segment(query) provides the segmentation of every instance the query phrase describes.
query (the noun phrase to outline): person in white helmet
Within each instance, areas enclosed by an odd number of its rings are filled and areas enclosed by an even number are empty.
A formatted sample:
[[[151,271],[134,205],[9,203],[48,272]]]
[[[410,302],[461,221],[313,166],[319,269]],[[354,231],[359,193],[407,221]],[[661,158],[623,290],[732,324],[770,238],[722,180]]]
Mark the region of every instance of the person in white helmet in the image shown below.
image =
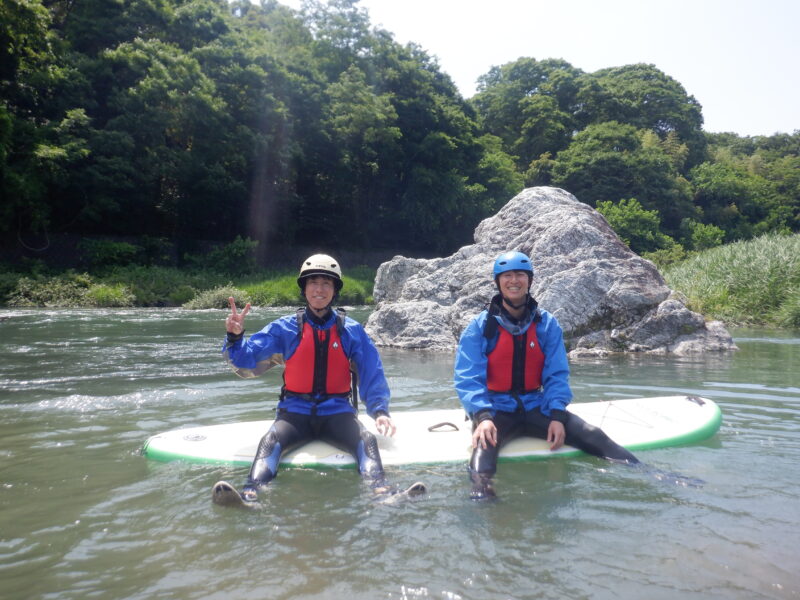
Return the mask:
[[[303,261],[297,281],[307,305],[295,314],[279,318],[248,338],[244,336],[245,318],[250,310],[250,303],[238,312],[233,298],[228,299],[231,311],[226,320],[226,339],[223,352],[237,373],[244,378],[257,376],[276,364],[284,364],[283,384],[274,424],[261,440],[246,481],[240,493],[226,481],[218,482],[213,489],[213,500],[220,504],[256,503],[258,491],[276,476],[281,455],[314,439],[326,441],[348,452],[356,459],[359,471],[379,493],[393,491],[386,483],[376,437],[361,424],[357,417],[357,399],[360,394],[369,416],[375,418],[377,430],[384,436],[394,436],[395,427],[389,414],[390,393],[378,351],[361,325],[345,315],[343,309],[333,310],[332,306],[343,286],[342,273],[338,261],[328,255],[316,254]],[[410,495],[424,493],[424,484],[417,483],[405,491]]]

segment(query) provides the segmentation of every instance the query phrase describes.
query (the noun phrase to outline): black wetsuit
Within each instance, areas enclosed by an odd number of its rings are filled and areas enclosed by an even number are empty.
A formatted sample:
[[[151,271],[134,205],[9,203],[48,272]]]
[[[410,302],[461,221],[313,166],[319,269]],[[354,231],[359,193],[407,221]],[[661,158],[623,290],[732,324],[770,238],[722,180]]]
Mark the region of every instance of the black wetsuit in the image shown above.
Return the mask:
[[[356,459],[361,475],[372,480],[376,483],[381,483],[384,473],[378,449],[376,437],[364,427],[353,413],[344,413],[319,416],[281,411],[267,434],[261,439],[244,488],[255,488],[272,480],[276,476],[280,456],[313,440],[320,440],[331,444],[349,453]]]
[[[513,412],[497,411],[492,419],[497,429],[497,445],[484,449],[479,446],[473,451],[470,463],[470,471],[491,478],[495,473],[499,450],[504,444],[520,436],[527,436],[545,439],[552,419],[542,414],[538,407],[526,412]],[[566,434],[565,443],[593,455],[613,460],[638,463],[638,459],[630,452],[612,440],[599,428],[589,424],[575,414],[566,411],[563,422]]]

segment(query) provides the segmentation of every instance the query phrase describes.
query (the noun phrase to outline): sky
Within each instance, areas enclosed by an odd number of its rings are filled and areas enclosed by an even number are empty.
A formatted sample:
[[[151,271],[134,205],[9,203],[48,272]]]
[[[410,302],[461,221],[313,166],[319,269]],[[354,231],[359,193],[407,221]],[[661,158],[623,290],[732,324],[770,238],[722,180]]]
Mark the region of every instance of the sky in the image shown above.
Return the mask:
[[[476,92],[476,79],[490,69],[526,56],[537,59],[560,58],[585,72],[637,63],[650,63],[677,81],[701,104],[706,132],[733,132],[743,136],[770,135],[778,132],[791,133],[800,129],[800,0],[361,0],[359,5],[368,10],[372,25],[388,30],[399,43],[415,42],[438,61],[441,70],[449,75],[467,99]],[[297,9],[301,0],[279,0]]]

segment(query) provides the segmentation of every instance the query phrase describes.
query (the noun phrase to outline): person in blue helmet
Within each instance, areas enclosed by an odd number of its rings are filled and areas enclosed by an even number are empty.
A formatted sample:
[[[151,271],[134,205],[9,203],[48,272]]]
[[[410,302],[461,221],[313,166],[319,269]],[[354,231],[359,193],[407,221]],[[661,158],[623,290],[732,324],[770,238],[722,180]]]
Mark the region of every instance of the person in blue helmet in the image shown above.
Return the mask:
[[[278,363],[284,365],[284,379],[274,423],[260,441],[246,481],[240,492],[227,482],[218,482],[213,488],[212,498],[216,503],[225,505],[238,504],[251,505],[257,501],[258,490],[276,477],[280,456],[316,438],[349,452],[356,460],[360,474],[370,481],[375,492],[387,493],[394,490],[386,484],[376,436],[365,428],[358,419],[357,397],[359,393],[380,434],[393,437],[396,429],[389,414],[390,393],[378,352],[361,325],[345,315],[343,309],[333,310],[332,305],[343,286],[341,269],[337,261],[328,255],[316,254],[303,261],[297,281],[307,305],[295,314],[279,318],[248,338],[244,337],[244,322],[250,308],[249,303],[239,313],[233,298],[229,298],[230,312],[226,320],[226,338],[223,352],[237,374],[243,377],[255,377]],[[417,483],[404,491],[410,496],[425,492],[424,484]]]
[[[472,320],[460,337],[454,368],[454,384],[459,397],[473,424],[472,447],[469,469],[472,486],[471,497],[476,500],[495,497],[492,479],[495,473],[499,450],[506,443],[520,435],[546,439],[553,451],[567,444],[594,455],[617,461],[639,463],[638,459],[627,450],[614,442],[600,429],[590,425],[565,409],[573,397],[569,383],[569,369],[561,326],[554,316],[538,307],[530,292],[534,271],[529,257],[521,252],[511,251],[500,255],[494,263],[493,276],[498,291],[485,310]]]

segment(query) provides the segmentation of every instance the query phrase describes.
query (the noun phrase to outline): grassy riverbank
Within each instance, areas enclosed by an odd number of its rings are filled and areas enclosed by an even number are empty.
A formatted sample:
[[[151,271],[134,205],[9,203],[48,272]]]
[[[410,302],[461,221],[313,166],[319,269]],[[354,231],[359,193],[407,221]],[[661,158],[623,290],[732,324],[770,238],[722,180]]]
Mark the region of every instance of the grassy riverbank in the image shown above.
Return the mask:
[[[154,266],[124,266],[104,269],[95,274],[76,272],[50,273],[40,267],[24,273],[10,271],[0,272],[0,304],[11,307],[86,307],[181,306],[194,309],[226,308],[228,296],[234,296],[239,303],[249,302],[258,306],[291,306],[301,303],[294,272],[268,271],[232,276],[215,269],[182,269]],[[800,329],[800,234],[789,236],[767,235],[757,239],[714,248],[662,269],[669,287],[685,295],[691,309],[711,319],[719,319],[730,325],[748,324]],[[368,267],[355,267],[347,270],[340,302],[345,305],[370,304],[376,270]]]
[[[232,277],[214,270],[186,270],[169,267],[149,266],[116,267],[94,274],[72,271],[52,273],[41,270],[25,273],[7,271],[0,274],[0,304],[10,307],[24,308],[39,307],[90,307],[99,308],[145,306],[169,307],[181,306],[192,309],[227,308],[229,296],[234,296],[238,303],[250,302],[258,306],[290,306],[301,304],[296,272],[264,271]],[[367,267],[354,267],[344,277],[345,286],[339,298],[342,304],[368,304],[372,302],[372,289],[376,271]]]
[[[718,319],[730,325],[743,325],[747,324],[777,326],[783,328],[800,329],[800,233],[790,236],[770,234],[753,240],[725,245],[702,252],[682,262],[667,267],[663,272],[668,285],[686,296],[690,308],[710,318]]]

